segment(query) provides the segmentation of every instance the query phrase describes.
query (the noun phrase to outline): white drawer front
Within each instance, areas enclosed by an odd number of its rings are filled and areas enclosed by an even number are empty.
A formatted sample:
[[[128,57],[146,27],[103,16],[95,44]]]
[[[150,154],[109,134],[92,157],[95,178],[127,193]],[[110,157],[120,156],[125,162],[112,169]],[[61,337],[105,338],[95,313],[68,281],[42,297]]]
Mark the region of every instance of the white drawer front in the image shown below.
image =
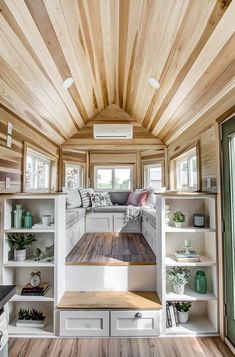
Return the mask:
[[[121,336],[125,337],[132,336],[156,336],[160,334],[160,311],[111,311],[111,336]]]
[[[114,232],[118,232],[122,231],[125,227],[125,217],[115,217],[114,215],[113,221],[114,225],[113,230]]]
[[[112,221],[112,217],[93,217],[91,218],[87,217],[86,220],[86,232],[112,232],[113,230]]]
[[[60,311],[60,336],[64,336],[79,337],[85,336],[89,337],[96,336],[109,336],[109,311]]]

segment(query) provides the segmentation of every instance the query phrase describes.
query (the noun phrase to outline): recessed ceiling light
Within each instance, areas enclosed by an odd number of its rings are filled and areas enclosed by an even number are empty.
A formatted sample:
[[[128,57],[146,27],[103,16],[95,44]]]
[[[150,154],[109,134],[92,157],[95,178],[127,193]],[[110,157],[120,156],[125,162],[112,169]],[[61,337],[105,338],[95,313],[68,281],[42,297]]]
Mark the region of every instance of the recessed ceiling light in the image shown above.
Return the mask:
[[[66,89],[70,88],[73,84],[74,81],[72,77],[69,77],[65,79],[62,86],[63,86],[64,89]]]
[[[151,76],[148,80],[149,85],[153,88],[155,89],[159,89],[160,88],[160,84],[158,80],[156,78],[152,77]]]

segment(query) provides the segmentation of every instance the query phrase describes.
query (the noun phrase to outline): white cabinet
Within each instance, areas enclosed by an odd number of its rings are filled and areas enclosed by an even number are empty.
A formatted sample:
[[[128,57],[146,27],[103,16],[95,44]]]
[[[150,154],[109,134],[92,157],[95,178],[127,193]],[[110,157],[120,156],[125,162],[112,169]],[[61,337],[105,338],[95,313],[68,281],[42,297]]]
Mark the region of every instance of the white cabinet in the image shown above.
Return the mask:
[[[8,304],[7,312],[9,321],[9,327],[8,329],[10,337],[27,336],[43,336],[48,337],[54,335],[56,330],[56,306],[62,295],[65,289],[65,271],[64,267],[65,257],[65,194],[17,194],[2,196],[2,220],[1,224],[2,248],[2,283],[7,285],[16,284],[16,293]],[[15,208],[17,204],[21,204],[26,211],[30,211],[33,217],[33,223],[37,223],[42,220],[42,216],[46,214],[51,216],[53,221],[54,225],[46,228],[40,227],[36,229],[14,228],[12,222],[12,212]],[[26,260],[18,262],[14,260],[13,250],[10,247],[8,241],[8,235],[13,233],[28,233],[35,234],[37,241],[28,247]],[[19,327],[16,323],[20,308],[29,309],[39,309],[45,316],[47,321],[45,327]],[[49,284],[49,290],[42,296],[21,296],[21,289],[30,281],[31,272],[36,270],[41,272],[42,281]],[[54,245],[54,259],[49,259],[46,254],[46,247]],[[35,260],[33,253],[37,246],[41,251],[40,260]]]
[[[125,213],[103,213],[93,212],[95,213],[91,213],[86,216],[86,231],[87,233],[98,232],[122,232],[139,233],[140,231],[140,220],[132,220],[132,219],[128,222],[126,222],[125,215]]]
[[[217,250],[216,217],[216,196],[212,194],[200,193],[167,193],[157,195],[157,249],[156,253],[157,257],[157,292],[163,304],[162,327],[163,334],[179,336],[186,335],[214,335],[218,334],[218,324],[219,320],[218,311]],[[176,301],[192,301],[192,306],[190,309],[190,317],[188,322],[174,327],[166,328],[166,302],[174,303]],[[172,285],[166,283],[166,279],[167,271],[175,267],[186,267],[191,271],[192,277],[186,286],[184,294],[176,294]],[[174,256],[175,251],[184,249],[185,240],[191,241],[192,247],[200,256],[200,261],[196,262],[188,261],[178,262]],[[195,275],[198,270],[203,271],[207,279],[207,294],[200,294],[194,291],[194,279]],[[179,211],[185,214],[186,220],[181,228],[176,228],[172,219],[173,213]],[[193,226],[193,215],[197,213],[205,214],[205,227],[198,228]],[[168,217],[170,221],[168,224]]]
[[[111,311],[111,336],[133,337],[138,336],[158,336],[160,333],[160,318],[161,314],[160,311],[139,311]]]
[[[83,218],[68,230],[66,232],[66,240],[65,251],[65,255],[66,257],[69,253],[78,242],[84,234],[85,232],[85,219]]]
[[[113,219],[112,214],[96,213],[91,213],[86,216],[86,232],[90,233],[95,232],[112,232],[113,230]]]
[[[156,212],[151,210],[152,211],[150,215],[148,212],[149,211],[143,211],[142,226],[142,233],[144,236],[146,240],[155,254],[156,254],[156,243],[157,239],[156,234]],[[155,223],[154,225],[153,227],[153,223]]]
[[[123,311],[117,311],[101,310],[97,311],[89,310],[62,310],[59,312],[60,320],[60,337],[105,337],[114,336],[124,337],[147,336],[158,336],[160,333],[160,329],[161,311],[152,310],[148,311],[127,310]]]
[[[113,217],[113,231],[115,232],[119,232],[123,230],[125,226],[125,214],[121,213],[122,214],[115,214]]]
[[[60,336],[81,337],[109,337],[109,311],[60,311]]]

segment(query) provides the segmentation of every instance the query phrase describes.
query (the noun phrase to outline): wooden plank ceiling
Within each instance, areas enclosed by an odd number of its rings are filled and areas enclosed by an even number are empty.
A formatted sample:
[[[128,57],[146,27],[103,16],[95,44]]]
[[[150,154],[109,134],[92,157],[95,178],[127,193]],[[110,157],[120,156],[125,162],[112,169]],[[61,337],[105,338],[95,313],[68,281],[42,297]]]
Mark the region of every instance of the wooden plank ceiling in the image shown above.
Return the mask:
[[[168,144],[196,121],[202,121],[204,115],[220,102],[222,112],[228,109],[223,98],[234,97],[235,77],[235,1],[218,0],[0,0],[0,27],[1,31],[0,44],[0,103],[59,145],[65,142],[98,114],[112,104],[116,104],[156,137]],[[151,75],[157,78],[161,85],[160,90],[156,91],[148,85],[148,79]],[[72,76],[75,84],[68,90],[63,89],[62,84],[64,79]]]

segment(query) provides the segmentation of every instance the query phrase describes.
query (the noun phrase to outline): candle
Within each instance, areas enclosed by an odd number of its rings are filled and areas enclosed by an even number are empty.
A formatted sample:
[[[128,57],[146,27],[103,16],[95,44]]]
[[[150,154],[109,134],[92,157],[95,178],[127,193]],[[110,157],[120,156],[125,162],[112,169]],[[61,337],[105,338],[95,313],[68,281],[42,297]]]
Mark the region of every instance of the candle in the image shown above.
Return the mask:
[[[188,248],[192,247],[191,246],[191,241],[189,240],[185,240],[184,242],[184,246]]]

